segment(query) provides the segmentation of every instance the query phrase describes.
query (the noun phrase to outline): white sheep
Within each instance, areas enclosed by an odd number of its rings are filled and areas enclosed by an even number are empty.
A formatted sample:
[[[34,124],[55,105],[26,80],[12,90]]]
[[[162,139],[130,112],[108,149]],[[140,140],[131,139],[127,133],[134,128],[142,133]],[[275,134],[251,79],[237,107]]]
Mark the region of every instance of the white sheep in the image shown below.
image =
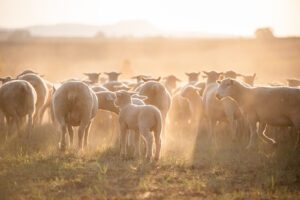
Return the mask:
[[[164,84],[167,89],[171,95],[172,94],[173,94],[174,91],[177,87],[177,82],[181,82],[181,80],[177,78],[177,77],[173,75],[168,75],[170,76],[167,76],[163,78],[164,80]]]
[[[88,137],[89,131],[92,121],[96,114],[98,109],[98,101],[97,97],[93,91],[84,83],[80,81],[69,81],[64,83],[54,92],[52,104],[53,111],[55,119],[59,125],[61,130],[61,139],[60,146],[61,150],[65,150],[66,146],[65,136],[67,128],[70,136],[70,143],[72,146],[73,140],[73,133],[72,126],[79,126],[78,133],[78,145],[79,149],[83,149],[83,137],[84,139],[84,146],[86,147],[88,143]]]
[[[156,81],[148,81],[150,82],[146,82],[142,85],[141,86],[139,90],[139,94],[142,96],[146,96],[147,98],[144,102],[148,105],[153,105],[157,107],[161,112],[163,123],[163,131],[162,135],[164,136],[164,132],[165,128],[167,115],[171,105],[171,96],[165,87],[160,83]]]
[[[29,82],[22,80],[12,80],[2,85],[0,89],[0,107],[1,111],[5,116],[8,128],[6,132],[6,138],[11,131],[14,124],[16,124],[18,133],[19,135],[22,119],[28,115],[28,120],[27,133],[29,138],[32,131],[33,121],[33,115],[35,111],[35,108],[37,97],[35,90]]]
[[[33,118],[34,122],[34,124],[38,124],[41,123],[43,112],[42,114],[43,109],[42,109],[45,105],[47,101],[48,97],[49,94],[47,85],[43,78],[36,74],[30,73],[26,73],[18,76],[18,79],[27,81],[32,85],[36,92],[37,96],[36,106],[36,110]]]
[[[155,140],[156,148],[154,159],[158,160],[160,156],[161,142],[162,121],[162,117],[160,112],[155,106],[149,105],[133,105],[131,97],[134,94],[129,92],[124,91],[120,91],[116,93],[116,99],[115,104],[119,107],[120,111],[119,116],[119,120],[121,132],[120,138],[121,146],[121,156],[126,156],[127,152],[126,145],[128,130],[132,130],[141,134],[145,140],[147,148],[147,152],[146,156],[147,160],[152,158],[152,154],[153,136],[151,133],[153,130]],[[136,148],[135,155],[140,155],[139,148]],[[139,141],[137,140],[136,146],[139,146]]]
[[[235,139],[237,128],[237,123],[236,119],[241,118],[241,113],[238,106],[236,102],[229,98],[226,98],[221,101],[216,99],[216,93],[219,86],[217,81],[222,73],[218,73],[214,71],[209,72],[204,72],[207,77],[207,81],[205,90],[203,94],[203,105],[205,117],[207,118],[208,122],[209,131],[210,137],[212,137],[214,142],[216,142],[215,129],[217,122],[228,121],[231,129],[231,135],[232,139]]]
[[[224,79],[220,84],[220,86],[217,91],[216,96],[221,99],[221,98],[230,97],[237,101],[238,103],[246,113],[249,123],[250,127],[251,135],[249,143],[247,147],[248,148],[252,147],[253,143],[253,139],[257,132],[256,123],[260,121],[260,126],[262,135],[265,140],[271,143],[276,144],[275,140],[272,139],[265,135],[266,126],[270,125],[273,126],[282,126],[280,127],[294,126],[299,132],[300,124],[300,89],[295,88],[283,87],[251,87],[232,79]],[[298,144],[299,140],[299,134],[298,137],[296,144]]]

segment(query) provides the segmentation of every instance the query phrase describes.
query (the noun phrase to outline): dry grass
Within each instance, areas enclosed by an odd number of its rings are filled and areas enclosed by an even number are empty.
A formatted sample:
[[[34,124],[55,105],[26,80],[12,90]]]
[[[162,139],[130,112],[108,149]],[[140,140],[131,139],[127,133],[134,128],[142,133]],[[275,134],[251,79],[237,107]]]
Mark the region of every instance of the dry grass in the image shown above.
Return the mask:
[[[104,134],[97,131],[91,134],[94,145],[83,152],[78,152],[75,147],[70,149],[65,153],[60,153],[57,148],[59,136],[50,125],[46,125],[36,129],[30,141],[14,137],[0,148],[0,189],[1,199],[125,199],[237,199],[297,199],[300,194],[300,173],[299,166],[300,162],[299,151],[293,151],[292,146],[293,140],[284,139],[279,145],[275,153],[265,144],[260,143],[257,149],[249,151],[244,150],[244,145],[234,144],[227,139],[226,131],[219,131],[219,144],[217,148],[213,147],[207,139],[204,131],[195,136],[189,135],[187,129],[173,133],[173,140],[169,140],[172,144],[165,143],[165,149],[162,159],[157,163],[147,162],[142,159],[132,160],[123,160],[119,158],[117,148],[107,142],[104,136],[102,141],[99,136]],[[94,138],[98,138],[96,144]],[[168,134],[170,138],[171,130]]]

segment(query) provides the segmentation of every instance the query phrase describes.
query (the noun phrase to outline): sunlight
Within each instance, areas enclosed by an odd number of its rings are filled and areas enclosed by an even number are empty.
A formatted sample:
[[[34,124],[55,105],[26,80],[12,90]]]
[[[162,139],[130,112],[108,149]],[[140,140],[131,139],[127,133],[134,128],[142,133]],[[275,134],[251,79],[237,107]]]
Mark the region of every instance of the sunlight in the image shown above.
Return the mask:
[[[232,0],[222,1],[212,0],[208,1],[204,0],[175,1],[167,0],[163,1],[155,0],[151,1],[131,0],[124,1],[116,0],[109,1],[97,0],[89,0],[85,1],[75,0],[66,0],[62,1],[58,0],[29,0],[25,1],[7,0],[0,0],[0,26],[12,28],[17,27],[23,27],[35,25],[44,25],[66,23],[78,23],[96,25],[107,25],[126,20],[144,20],[166,33],[192,33],[219,34],[243,36],[251,36],[256,28],[266,26],[274,28],[276,34],[283,35],[295,35],[300,34],[300,14],[299,10],[300,6],[300,1],[294,0],[289,1],[279,0],[267,0],[263,1],[257,0],[248,1]]]

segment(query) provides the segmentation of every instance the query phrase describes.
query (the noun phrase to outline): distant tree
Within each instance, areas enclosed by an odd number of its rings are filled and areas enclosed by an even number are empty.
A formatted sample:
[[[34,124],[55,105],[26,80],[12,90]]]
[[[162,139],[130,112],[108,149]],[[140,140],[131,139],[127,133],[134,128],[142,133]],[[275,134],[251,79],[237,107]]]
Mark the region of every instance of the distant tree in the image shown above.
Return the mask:
[[[21,40],[30,38],[31,36],[30,32],[26,30],[17,30],[13,31],[9,36],[8,39],[13,40]]]
[[[266,27],[264,28],[260,28],[255,31],[255,37],[258,39],[270,39],[274,38],[274,36],[272,28]]]

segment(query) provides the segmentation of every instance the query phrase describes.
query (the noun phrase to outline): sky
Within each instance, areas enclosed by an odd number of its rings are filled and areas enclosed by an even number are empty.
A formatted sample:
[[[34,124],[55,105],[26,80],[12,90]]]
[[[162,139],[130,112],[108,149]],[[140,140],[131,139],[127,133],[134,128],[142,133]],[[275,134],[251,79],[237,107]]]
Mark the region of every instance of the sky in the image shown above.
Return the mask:
[[[274,31],[275,35],[282,36],[300,35],[300,0],[0,0],[0,27],[9,28],[20,28],[35,25],[47,25],[65,23],[79,23],[93,25],[104,25],[116,23],[120,21],[135,20],[144,20],[149,22],[159,29],[166,32],[196,32],[216,34],[224,34],[246,36],[252,35],[255,29],[259,27],[272,27]]]

